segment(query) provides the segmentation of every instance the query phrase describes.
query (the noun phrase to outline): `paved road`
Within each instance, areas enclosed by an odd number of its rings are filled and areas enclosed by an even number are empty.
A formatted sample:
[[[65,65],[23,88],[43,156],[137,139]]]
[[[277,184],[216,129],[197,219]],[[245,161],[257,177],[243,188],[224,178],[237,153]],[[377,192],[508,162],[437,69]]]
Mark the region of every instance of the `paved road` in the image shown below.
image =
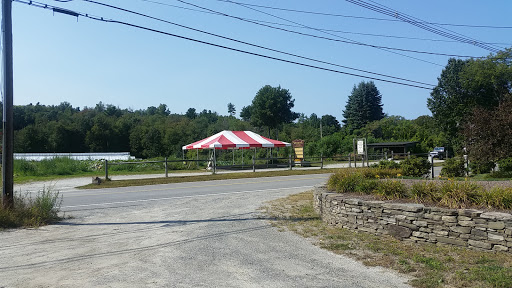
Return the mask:
[[[263,218],[257,210],[264,202],[309,189],[314,185],[324,183],[328,175],[304,175],[282,177],[189,183],[83,191],[64,191],[64,210],[75,217],[58,224],[37,229],[17,230],[0,232],[0,287],[227,287],[410,287],[404,283],[409,280],[393,272],[375,267],[367,267],[350,259],[321,249],[293,233],[280,231]]]
[[[317,174],[310,175],[272,177],[224,180],[213,181],[142,186],[92,190],[74,190],[63,192],[64,198],[62,209],[65,212],[94,209],[101,207],[108,207],[131,206],[149,202],[171,201],[178,199],[194,198],[216,196],[226,196],[251,193],[263,191],[270,193],[284,189],[310,189],[315,186],[326,182],[329,174]]]

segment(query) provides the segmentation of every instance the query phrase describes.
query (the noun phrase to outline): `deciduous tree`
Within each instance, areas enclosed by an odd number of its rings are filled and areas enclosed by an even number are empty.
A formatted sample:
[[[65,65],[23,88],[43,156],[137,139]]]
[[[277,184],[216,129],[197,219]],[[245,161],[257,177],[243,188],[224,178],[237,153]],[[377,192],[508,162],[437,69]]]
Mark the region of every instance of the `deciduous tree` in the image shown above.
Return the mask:
[[[299,117],[299,115],[291,110],[294,106],[294,101],[290,92],[286,89],[281,88],[280,86],[276,87],[271,87],[270,85],[266,85],[259,90],[253,100],[250,108],[251,118],[251,122],[254,126],[261,127],[267,127],[270,134],[270,129],[278,128],[282,123],[290,123]]]
[[[455,148],[460,148],[462,138],[460,133],[462,128],[468,122],[468,118],[476,107],[491,110],[498,106],[501,101],[511,94],[512,88],[512,49],[507,49],[500,52],[495,55],[491,55],[485,59],[472,59],[468,60],[450,59],[448,63],[438,79],[438,84],[431,93],[431,97],[427,101],[427,106],[431,111],[434,118],[438,124],[446,134]]]

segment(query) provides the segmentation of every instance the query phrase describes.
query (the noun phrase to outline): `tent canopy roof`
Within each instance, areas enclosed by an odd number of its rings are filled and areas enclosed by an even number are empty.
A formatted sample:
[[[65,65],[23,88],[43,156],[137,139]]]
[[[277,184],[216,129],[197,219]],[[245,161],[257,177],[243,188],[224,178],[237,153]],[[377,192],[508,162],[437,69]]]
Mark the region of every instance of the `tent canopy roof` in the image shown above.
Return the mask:
[[[265,148],[282,147],[291,146],[291,144],[289,143],[271,139],[264,137],[251,131],[229,131],[225,130],[209,137],[182,147],[183,150],[196,149],[236,149]]]

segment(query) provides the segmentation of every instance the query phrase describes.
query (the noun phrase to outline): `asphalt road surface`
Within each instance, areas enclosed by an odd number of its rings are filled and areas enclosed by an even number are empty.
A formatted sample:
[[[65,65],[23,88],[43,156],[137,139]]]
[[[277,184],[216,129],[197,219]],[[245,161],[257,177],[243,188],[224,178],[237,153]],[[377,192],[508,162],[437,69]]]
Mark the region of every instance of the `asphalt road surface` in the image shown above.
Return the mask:
[[[36,229],[8,230],[0,233],[0,287],[409,287],[406,283],[409,279],[395,272],[376,267],[366,267],[356,261],[321,249],[291,232],[281,231],[270,224],[258,210],[264,202],[307,190],[326,181],[328,174],[171,184],[96,190],[64,190],[63,210],[70,218],[58,224]]]

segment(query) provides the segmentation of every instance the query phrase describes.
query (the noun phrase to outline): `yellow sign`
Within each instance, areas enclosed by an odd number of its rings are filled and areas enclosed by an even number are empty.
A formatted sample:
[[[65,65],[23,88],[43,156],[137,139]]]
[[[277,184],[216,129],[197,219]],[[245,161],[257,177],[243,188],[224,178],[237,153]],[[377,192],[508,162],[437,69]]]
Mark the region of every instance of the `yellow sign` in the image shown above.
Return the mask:
[[[298,148],[294,148],[295,153],[296,157],[297,158],[299,159],[303,159],[304,157],[304,151],[303,153],[304,148],[302,147]]]

